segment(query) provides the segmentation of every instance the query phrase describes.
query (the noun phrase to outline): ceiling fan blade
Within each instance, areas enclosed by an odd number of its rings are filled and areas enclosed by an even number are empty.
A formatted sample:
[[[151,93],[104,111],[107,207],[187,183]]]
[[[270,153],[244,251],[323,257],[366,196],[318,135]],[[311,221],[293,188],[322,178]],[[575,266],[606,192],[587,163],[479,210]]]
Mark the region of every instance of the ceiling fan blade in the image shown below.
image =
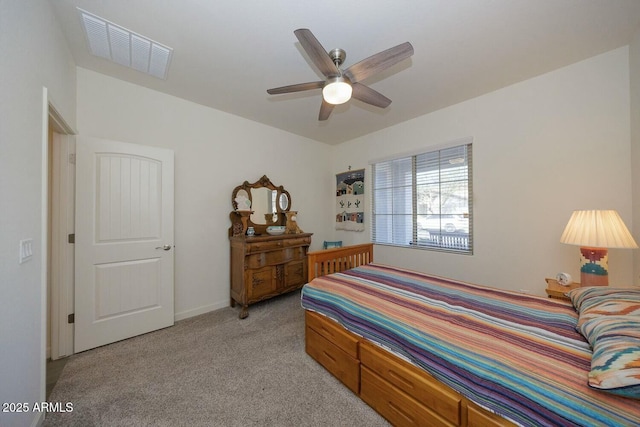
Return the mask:
[[[386,108],[392,101],[380,93],[369,87],[360,83],[354,83],[352,86],[352,97],[368,104],[383,108]]]
[[[309,56],[312,61],[323,75],[330,77],[338,76],[340,73],[338,69],[327,52],[311,32],[309,29],[299,29],[294,31],[294,33],[298,39],[305,51]]]
[[[408,42],[399,45],[373,55],[349,67],[344,73],[351,81],[355,83],[382,71],[413,55],[414,51],[413,46]]]
[[[313,82],[303,83],[285,86],[276,88],[268,89],[266,93],[273,94],[280,94],[318,89],[324,88],[325,82],[323,81],[319,81],[317,82]]]
[[[321,108],[319,114],[319,121],[324,121],[328,119],[335,106],[335,105],[326,102],[323,98]]]

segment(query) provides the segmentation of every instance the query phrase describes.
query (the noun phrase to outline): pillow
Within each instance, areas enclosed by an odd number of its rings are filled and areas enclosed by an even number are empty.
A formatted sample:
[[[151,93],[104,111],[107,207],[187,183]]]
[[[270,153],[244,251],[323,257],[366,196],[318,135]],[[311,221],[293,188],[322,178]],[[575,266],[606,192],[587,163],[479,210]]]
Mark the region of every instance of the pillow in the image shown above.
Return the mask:
[[[566,294],[570,299],[574,307],[578,313],[581,313],[584,304],[588,301],[592,302],[615,299],[629,299],[633,301],[640,301],[640,288],[619,288],[604,286],[597,286],[595,287],[581,287],[573,289]]]
[[[593,318],[584,322],[580,328],[580,332],[584,335],[592,346],[593,352],[591,363],[591,369],[588,375],[588,383],[590,387],[622,396],[640,399],[640,316],[625,316],[610,315]]]
[[[567,293],[579,315],[577,325],[578,331],[583,323],[595,317],[606,315],[640,315],[640,289],[634,288],[587,287],[583,288],[577,288]]]
[[[577,326],[579,328],[587,321],[594,318],[602,316],[623,315],[629,315],[640,316],[640,298],[636,300],[621,299],[615,298],[616,299],[606,300],[588,301],[583,304],[579,316]]]

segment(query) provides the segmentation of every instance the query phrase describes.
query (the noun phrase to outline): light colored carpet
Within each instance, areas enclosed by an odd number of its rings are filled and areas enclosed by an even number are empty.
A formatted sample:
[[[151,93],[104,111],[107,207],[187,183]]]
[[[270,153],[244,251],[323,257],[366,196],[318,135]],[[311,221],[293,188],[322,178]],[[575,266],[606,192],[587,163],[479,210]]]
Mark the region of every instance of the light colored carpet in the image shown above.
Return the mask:
[[[51,402],[73,402],[73,412],[47,414],[44,426],[359,426],[389,426],[383,419],[304,352],[304,312],[300,305],[300,293],[295,292],[250,307],[248,319],[239,320],[237,309],[227,308],[181,321],[172,327],[74,355],[69,359],[50,397]]]

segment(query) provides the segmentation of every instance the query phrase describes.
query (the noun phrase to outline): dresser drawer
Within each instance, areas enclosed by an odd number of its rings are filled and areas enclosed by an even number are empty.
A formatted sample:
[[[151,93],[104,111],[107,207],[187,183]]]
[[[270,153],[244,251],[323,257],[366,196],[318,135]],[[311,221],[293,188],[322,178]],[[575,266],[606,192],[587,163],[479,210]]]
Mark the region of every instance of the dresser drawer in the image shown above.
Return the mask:
[[[310,245],[311,241],[311,237],[301,237],[297,238],[293,238],[287,239],[285,245],[289,247]]]
[[[361,369],[361,384],[360,397],[374,409],[388,420],[395,426],[451,427],[455,425],[450,423],[424,406],[419,403],[411,397],[388,383],[362,364]]]
[[[311,239],[310,237],[293,237],[289,238],[285,238],[272,240],[251,242],[246,244],[246,253],[248,254],[268,251],[279,250],[283,248],[289,248],[299,246],[306,246],[310,245]]]
[[[258,268],[271,265],[281,264],[297,260],[305,260],[306,253],[303,247],[295,247],[293,248],[288,248],[276,251],[272,251],[256,253],[247,256],[245,262],[248,268]]]
[[[462,397],[457,393],[428,375],[422,370],[402,360],[389,358],[388,353],[367,342],[361,342],[360,347],[360,359],[363,365],[398,389],[409,394],[445,419],[454,422],[457,426],[461,421]]]
[[[246,247],[246,253],[254,253],[281,249],[285,246],[282,240],[272,240],[268,241],[264,241],[258,242],[248,243]]]
[[[330,342],[314,330],[307,326],[305,333],[305,349],[308,354],[343,383],[347,387],[356,394],[359,392],[360,376],[360,364],[358,360],[352,357]]]
[[[358,359],[358,337],[352,334],[331,320],[319,314],[309,311],[305,311],[306,321],[306,325],[335,345],[352,357]]]

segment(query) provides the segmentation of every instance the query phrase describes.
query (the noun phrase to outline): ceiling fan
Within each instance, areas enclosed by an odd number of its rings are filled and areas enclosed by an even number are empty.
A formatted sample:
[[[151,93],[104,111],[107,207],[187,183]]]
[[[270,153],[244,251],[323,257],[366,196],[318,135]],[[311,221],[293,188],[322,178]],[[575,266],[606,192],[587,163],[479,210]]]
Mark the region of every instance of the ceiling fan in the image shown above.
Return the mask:
[[[365,79],[384,70],[409,57],[414,53],[413,47],[410,43],[406,42],[371,56],[349,67],[343,71],[339,68],[346,58],[346,52],[341,49],[334,49],[327,52],[315,37],[309,29],[300,29],[293,31],[305,51],[319,70],[328,79],[321,81],[303,83],[268,89],[267,94],[280,94],[318,89],[322,89],[323,97],[319,115],[319,121],[327,120],[335,106],[346,102],[352,97],[368,104],[383,108],[385,108],[391,103],[390,99],[360,82]]]

